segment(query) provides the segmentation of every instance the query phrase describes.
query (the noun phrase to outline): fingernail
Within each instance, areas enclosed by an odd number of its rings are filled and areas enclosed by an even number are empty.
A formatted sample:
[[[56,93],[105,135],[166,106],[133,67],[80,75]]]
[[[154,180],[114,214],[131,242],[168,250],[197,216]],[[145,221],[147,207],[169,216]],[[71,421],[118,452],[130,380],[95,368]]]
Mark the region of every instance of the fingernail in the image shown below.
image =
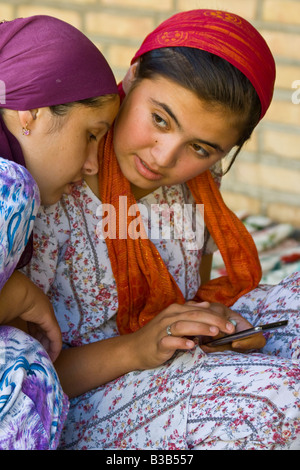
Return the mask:
[[[209,302],[205,301],[201,301],[203,302],[198,302],[195,304],[199,306],[200,307],[207,308],[211,307],[210,306]]]
[[[227,323],[226,324],[226,329],[230,331],[231,331],[236,328],[235,327],[230,321]]]
[[[209,329],[211,333],[216,334],[220,331],[219,330],[217,327],[213,326],[212,325]]]

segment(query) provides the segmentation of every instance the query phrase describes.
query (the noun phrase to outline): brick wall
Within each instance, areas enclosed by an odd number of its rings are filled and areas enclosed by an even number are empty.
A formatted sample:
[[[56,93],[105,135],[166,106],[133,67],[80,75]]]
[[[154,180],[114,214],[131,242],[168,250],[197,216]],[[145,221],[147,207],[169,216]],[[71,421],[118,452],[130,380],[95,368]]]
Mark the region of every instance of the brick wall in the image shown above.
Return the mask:
[[[269,111],[240,155],[229,173],[224,179],[222,189],[225,199],[233,210],[246,210],[254,214],[258,213],[267,215],[278,221],[290,222],[300,228],[300,60],[300,0],[62,0],[34,0],[30,1],[12,0],[8,3],[0,0],[0,19],[12,19],[18,16],[27,16],[35,14],[50,14],[69,22],[80,29],[94,41],[108,59],[118,79],[122,79],[131,58],[145,35],[164,19],[178,11],[196,8],[219,8],[235,12],[246,18],[256,26],[267,40],[276,60],[277,68],[276,88],[273,102]]]

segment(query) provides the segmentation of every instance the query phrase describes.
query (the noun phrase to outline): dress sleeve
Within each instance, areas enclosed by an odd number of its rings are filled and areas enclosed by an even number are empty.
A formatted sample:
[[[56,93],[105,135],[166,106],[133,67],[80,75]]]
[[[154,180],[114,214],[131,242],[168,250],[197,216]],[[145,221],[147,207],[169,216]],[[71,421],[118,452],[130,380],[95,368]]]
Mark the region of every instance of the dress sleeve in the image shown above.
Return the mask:
[[[30,238],[36,214],[40,204],[40,199],[39,190],[34,180],[28,171],[22,166],[10,161],[0,158],[0,291],[15,269]]]

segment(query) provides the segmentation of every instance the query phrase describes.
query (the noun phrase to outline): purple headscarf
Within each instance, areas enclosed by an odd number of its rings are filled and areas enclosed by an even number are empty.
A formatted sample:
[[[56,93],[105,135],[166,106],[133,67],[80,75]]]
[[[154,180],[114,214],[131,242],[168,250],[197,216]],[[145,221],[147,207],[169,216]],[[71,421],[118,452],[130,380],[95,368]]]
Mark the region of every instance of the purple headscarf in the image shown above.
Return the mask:
[[[114,76],[106,60],[94,44],[82,33],[77,29],[64,21],[48,16],[39,15],[26,18],[19,18],[12,21],[0,23],[0,107],[15,110],[27,110],[42,107],[53,106],[118,92]],[[3,124],[1,118],[0,139],[0,156],[15,161],[24,165],[24,160],[18,144]]]
[[[116,82],[113,74],[107,62],[96,46],[82,33],[77,29],[64,21],[48,16],[39,15],[0,23],[0,108],[23,111],[41,107],[53,106],[101,96],[107,94],[118,93]],[[0,115],[0,157],[10,160],[25,166],[24,158],[18,140],[9,132]]]

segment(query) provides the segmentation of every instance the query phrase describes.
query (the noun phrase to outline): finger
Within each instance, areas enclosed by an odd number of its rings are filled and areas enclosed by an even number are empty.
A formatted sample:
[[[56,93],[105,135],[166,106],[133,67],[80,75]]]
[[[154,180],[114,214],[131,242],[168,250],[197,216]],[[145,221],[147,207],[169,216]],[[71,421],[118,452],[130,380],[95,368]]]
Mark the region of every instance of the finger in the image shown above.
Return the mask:
[[[56,334],[54,339],[49,339],[51,338],[47,337],[47,351],[53,363],[57,359],[61,351],[62,347],[62,341],[61,336],[60,334]]]
[[[208,308],[210,307],[210,303],[206,301],[201,302],[197,302],[192,300],[193,301],[189,301],[184,305],[197,306],[198,306],[202,308]]]
[[[233,341],[231,347],[235,350],[239,349],[239,350],[260,349],[265,346],[266,342],[265,338],[262,333],[258,333],[258,334],[252,336],[248,338],[245,338],[234,342]]]
[[[40,341],[44,348],[47,352],[53,364],[58,357],[60,353],[61,349],[61,342],[60,340],[56,340],[52,341],[48,337],[44,335],[40,340]]]
[[[232,348],[230,344],[218,346],[217,347],[209,346],[202,344],[200,344],[201,349],[206,353],[221,352],[227,350],[232,350]]]
[[[57,359],[62,347],[62,340],[60,328],[55,325],[53,328],[51,324],[48,328],[45,324],[44,327],[40,326],[38,327],[35,336],[36,340],[37,338],[43,346],[53,363]]]
[[[213,325],[207,323],[190,321],[177,321],[170,325],[168,334],[176,337],[211,336],[216,336],[219,332],[219,328]]]
[[[61,350],[62,344],[61,333],[59,328],[50,329],[48,332],[39,325],[32,323],[28,323],[28,330],[30,335],[40,342],[49,356],[53,363],[56,360]]]
[[[189,350],[194,348],[196,343],[192,340],[184,337],[168,336],[164,336],[161,340],[160,342],[162,350],[165,354],[171,355],[175,353],[176,350]]]
[[[215,336],[221,331],[228,333],[232,333],[235,329],[234,325],[230,322],[225,321],[227,320],[210,314],[200,314],[189,313],[182,319],[176,319],[171,325],[172,335],[177,336]]]

